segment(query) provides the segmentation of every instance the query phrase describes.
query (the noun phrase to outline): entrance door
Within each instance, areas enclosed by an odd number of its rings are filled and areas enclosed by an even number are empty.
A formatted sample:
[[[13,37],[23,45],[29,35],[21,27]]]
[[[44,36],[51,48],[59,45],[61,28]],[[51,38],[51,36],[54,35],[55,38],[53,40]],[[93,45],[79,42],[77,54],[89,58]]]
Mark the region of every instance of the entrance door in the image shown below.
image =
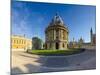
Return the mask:
[[[56,49],[59,49],[59,43],[56,43]]]

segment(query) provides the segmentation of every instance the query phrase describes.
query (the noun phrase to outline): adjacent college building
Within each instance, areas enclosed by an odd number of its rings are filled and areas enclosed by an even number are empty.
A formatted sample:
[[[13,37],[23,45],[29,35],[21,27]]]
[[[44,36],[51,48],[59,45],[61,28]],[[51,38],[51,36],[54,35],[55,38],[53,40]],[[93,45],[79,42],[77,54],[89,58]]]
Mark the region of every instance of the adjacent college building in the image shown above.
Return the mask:
[[[24,36],[12,35],[11,38],[11,49],[14,51],[26,51],[27,49],[31,49],[32,47],[32,40],[25,38]]]

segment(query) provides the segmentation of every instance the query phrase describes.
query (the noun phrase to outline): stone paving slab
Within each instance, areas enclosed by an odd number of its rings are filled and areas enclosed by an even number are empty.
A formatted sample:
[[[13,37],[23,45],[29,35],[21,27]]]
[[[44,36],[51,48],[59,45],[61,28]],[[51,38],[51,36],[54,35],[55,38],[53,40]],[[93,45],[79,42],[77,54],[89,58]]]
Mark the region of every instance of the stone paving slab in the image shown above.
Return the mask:
[[[21,73],[28,73],[43,72],[50,72],[61,71],[65,71],[80,70],[91,69],[95,69],[96,67],[96,54],[95,50],[88,50],[82,53],[73,55],[65,56],[41,56],[25,53],[27,52],[19,51],[18,52],[16,51],[17,52],[13,51],[12,54],[12,68],[10,69],[12,69],[11,73],[12,71],[12,74]]]

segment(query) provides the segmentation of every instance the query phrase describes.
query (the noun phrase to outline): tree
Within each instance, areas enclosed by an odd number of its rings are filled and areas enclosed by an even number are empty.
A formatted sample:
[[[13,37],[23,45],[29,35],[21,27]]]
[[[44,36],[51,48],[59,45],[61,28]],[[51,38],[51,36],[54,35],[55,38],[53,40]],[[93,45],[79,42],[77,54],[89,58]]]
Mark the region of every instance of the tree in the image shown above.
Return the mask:
[[[42,40],[41,39],[37,37],[33,37],[32,40],[32,49],[37,49],[35,50],[39,49],[42,49]]]

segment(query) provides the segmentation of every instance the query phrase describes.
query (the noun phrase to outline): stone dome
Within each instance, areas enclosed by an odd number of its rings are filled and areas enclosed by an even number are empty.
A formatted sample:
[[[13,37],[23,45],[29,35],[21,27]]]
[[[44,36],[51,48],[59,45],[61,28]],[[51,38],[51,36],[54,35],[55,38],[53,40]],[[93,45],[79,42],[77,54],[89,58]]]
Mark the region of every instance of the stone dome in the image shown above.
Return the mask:
[[[58,14],[57,12],[56,14],[53,18],[50,24],[51,25],[64,25],[64,23],[62,19]]]

